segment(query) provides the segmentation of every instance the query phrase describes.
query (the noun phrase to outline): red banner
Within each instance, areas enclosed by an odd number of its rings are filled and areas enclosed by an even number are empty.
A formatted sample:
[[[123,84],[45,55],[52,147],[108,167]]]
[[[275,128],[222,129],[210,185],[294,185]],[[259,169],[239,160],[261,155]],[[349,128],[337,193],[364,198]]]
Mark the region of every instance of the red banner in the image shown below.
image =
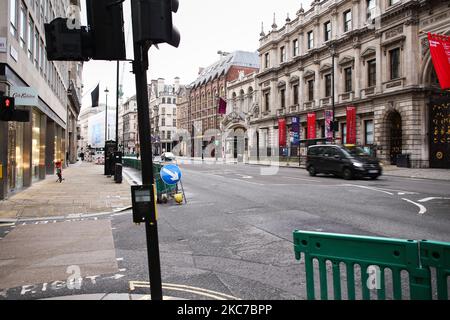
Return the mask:
[[[440,83],[441,88],[445,90],[450,88],[450,37],[447,36],[428,33],[428,38],[429,42],[430,52],[435,70]]]
[[[349,144],[356,144],[356,109],[354,106],[351,106],[347,107],[347,134],[346,143]]]
[[[316,117],[315,113],[308,113],[307,116],[307,139],[315,139],[316,137]]]
[[[286,119],[282,118],[284,119],[278,119],[279,141],[279,147],[282,147],[286,146]]]

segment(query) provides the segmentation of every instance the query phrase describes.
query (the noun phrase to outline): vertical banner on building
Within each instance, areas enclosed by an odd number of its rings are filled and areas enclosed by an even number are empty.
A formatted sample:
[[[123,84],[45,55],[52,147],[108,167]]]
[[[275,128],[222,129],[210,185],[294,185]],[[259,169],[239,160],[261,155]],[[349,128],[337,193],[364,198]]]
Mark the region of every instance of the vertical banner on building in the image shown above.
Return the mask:
[[[291,130],[290,134],[291,138],[291,145],[294,146],[298,146],[299,144],[300,136],[299,117],[296,116],[291,118]]]
[[[356,144],[356,109],[354,106],[351,106],[347,107],[347,139],[346,143],[349,144]]]
[[[441,88],[445,90],[450,88],[450,37],[448,36],[434,34],[428,33],[428,36],[430,51],[433,63]]]
[[[308,113],[307,118],[307,139],[315,139],[316,137],[316,117],[315,113]]]
[[[332,139],[333,137],[333,133],[331,125],[333,118],[333,111],[331,110],[326,110],[324,111],[325,125],[325,137],[328,139]]]
[[[286,119],[282,118],[283,119],[278,119],[278,123],[279,141],[279,147],[285,147],[286,145]]]

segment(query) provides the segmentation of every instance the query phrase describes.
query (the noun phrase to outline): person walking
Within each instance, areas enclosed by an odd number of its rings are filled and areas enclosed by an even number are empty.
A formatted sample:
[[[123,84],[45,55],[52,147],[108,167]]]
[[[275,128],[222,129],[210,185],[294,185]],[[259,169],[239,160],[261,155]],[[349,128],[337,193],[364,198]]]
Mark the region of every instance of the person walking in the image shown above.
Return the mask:
[[[56,160],[55,163],[56,173],[58,177],[58,180],[57,178],[56,182],[60,182],[60,183],[65,179],[62,176],[62,161],[60,160]]]

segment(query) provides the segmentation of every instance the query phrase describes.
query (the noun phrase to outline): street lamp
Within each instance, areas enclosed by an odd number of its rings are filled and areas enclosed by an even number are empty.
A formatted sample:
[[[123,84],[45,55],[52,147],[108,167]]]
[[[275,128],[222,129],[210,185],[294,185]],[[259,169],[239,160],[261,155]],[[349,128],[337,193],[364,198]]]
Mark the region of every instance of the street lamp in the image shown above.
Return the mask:
[[[107,114],[108,110],[107,99],[109,91],[106,87],[106,89],[104,91],[106,95],[106,100],[105,117],[105,144],[108,139],[108,135],[107,120]]]

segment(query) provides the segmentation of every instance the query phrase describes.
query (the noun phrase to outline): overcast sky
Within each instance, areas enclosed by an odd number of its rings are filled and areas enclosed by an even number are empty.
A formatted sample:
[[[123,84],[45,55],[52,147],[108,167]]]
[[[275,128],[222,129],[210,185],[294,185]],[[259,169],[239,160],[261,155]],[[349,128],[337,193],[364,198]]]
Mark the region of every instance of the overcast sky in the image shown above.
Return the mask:
[[[148,80],[160,78],[164,78],[167,83],[172,83],[174,78],[178,76],[182,84],[189,84],[196,79],[200,67],[206,67],[219,59],[218,50],[229,52],[237,50],[252,51],[257,52],[262,21],[267,34],[273,22],[273,14],[276,13],[276,22],[279,28],[283,26],[288,13],[291,19],[295,18],[301,3],[306,11],[310,6],[311,0],[180,0],[180,6],[178,12],[173,15],[174,23],[181,33],[181,43],[177,49],[165,44],[161,44],[158,51],[155,47],[150,48]],[[90,91],[100,82],[100,103],[105,103],[105,87],[109,88],[108,99],[108,105],[115,105],[116,69],[116,62],[91,61],[84,64],[83,79],[83,106],[87,107],[91,105]],[[130,62],[120,62],[120,78],[123,77],[124,99],[135,94],[135,81]],[[131,27],[130,0],[125,0],[124,5],[125,35],[127,42],[127,59],[133,59],[133,47]],[[85,17],[82,24],[85,25]]]

